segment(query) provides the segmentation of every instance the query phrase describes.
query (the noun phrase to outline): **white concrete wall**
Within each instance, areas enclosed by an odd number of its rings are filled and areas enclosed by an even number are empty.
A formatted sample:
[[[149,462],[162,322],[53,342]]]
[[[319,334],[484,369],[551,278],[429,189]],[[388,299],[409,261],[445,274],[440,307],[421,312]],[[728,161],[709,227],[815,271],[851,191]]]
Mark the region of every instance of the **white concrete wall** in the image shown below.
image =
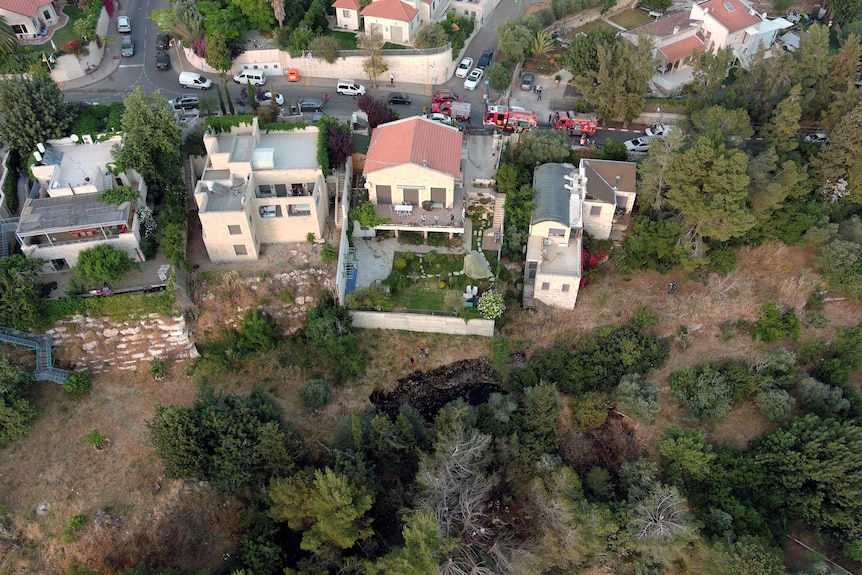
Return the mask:
[[[591,237],[601,240],[605,240],[609,238],[613,222],[613,215],[615,210],[615,206],[607,203],[589,200],[584,200],[584,229]],[[601,215],[592,215],[593,207],[597,207],[601,209]]]
[[[331,93],[335,93],[336,80],[340,78],[354,79],[360,83],[367,84],[369,79],[364,75],[362,64],[366,57],[357,51],[341,52],[345,55],[331,64],[320,58],[292,57],[286,52],[275,49],[246,51],[235,59],[233,67],[229,73],[230,77],[243,68],[253,68],[264,69],[268,75],[285,75],[288,69],[293,68],[298,70],[302,79],[315,78],[332,78]],[[433,85],[448,81],[453,76],[456,67],[450,46],[446,49],[435,53],[433,49],[421,54],[385,55],[383,59],[389,68],[386,74],[377,80],[382,84],[388,82],[388,73],[393,73],[397,83],[402,82],[425,84],[429,94]],[[212,75],[216,72],[191,50],[184,47],[185,55],[191,65],[206,75]],[[273,63],[277,63],[278,68],[273,68]]]
[[[456,335],[478,335],[488,337],[492,337],[494,333],[494,321],[482,319],[472,319],[466,322],[459,317],[396,313],[361,311],[350,311],[353,321],[353,327],[363,329],[379,329],[402,330],[418,332],[441,333]]]
[[[93,240],[77,243],[64,243],[53,246],[46,244],[26,246],[21,246],[22,252],[25,257],[42,259],[48,262],[57,259],[65,259],[68,265],[73,268],[77,265],[79,254],[84,250],[93,248],[104,243],[115,249],[124,251],[137,262],[143,261],[143,256],[139,249],[139,239],[134,232],[112,236],[112,239]],[[47,263],[44,271],[54,272],[54,268]]]
[[[345,29],[355,31],[359,30],[359,14],[356,10],[340,8],[335,8],[338,29]]]
[[[391,185],[392,205],[401,204],[404,199],[404,188],[419,188],[419,202],[431,200],[431,188],[446,188],[446,208],[452,208],[454,201],[454,178],[450,175],[412,164],[401,164],[396,166],[375,171],[367,175],[366,181],[371,184],[369,191],[369,199],[372,203],[377,204],[377,194],[376,185]]]

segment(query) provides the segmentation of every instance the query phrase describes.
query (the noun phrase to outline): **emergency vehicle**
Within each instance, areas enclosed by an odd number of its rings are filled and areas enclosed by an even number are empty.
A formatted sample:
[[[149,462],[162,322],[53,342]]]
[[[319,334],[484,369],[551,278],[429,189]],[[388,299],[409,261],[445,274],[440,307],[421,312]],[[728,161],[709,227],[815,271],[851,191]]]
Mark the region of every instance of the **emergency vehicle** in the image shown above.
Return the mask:
[[[580,113],[572,111],[559,111],[554,113],[554,128],[568,131],[572,134],[585,134],[589,136],[595,136],[598,126],[597,118],[595,114],[585,113]]]
[[[489,106],[483,120],[483,125],[488,126],[493,126],[500,130],[514,132],[530,131],[538,126],[538,118],[536,112],[520,109],[515,109],[504,106]]]

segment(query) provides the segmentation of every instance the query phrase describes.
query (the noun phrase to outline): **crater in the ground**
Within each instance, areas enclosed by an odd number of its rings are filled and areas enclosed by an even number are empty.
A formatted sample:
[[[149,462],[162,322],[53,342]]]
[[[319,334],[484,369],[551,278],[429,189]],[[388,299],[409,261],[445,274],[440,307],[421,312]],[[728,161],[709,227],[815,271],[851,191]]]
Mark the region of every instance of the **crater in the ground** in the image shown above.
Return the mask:
[[[458,361],[427,372],[416,371],[398,381],[396,389],[388,394],[378,391],[372,393],[370,399],[377,409],[393,417],[397,415],[402,404],[408,403],[420,412],[425,419],[430,421],[443,406],[460,397],[472,405],[478,405],[485,402],[493,392],[507,393],[501,384],[502,379],[500,374],[490,366],[487,360],[482,358]]]

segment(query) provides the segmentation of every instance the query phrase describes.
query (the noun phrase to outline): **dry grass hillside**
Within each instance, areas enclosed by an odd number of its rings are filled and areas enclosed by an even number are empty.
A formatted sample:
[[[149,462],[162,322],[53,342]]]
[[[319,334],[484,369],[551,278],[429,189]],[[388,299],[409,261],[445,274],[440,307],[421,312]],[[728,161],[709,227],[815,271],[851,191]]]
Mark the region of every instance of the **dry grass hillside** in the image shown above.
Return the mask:
[[[8,515],[0,523],[0,573],[60,573],[76,560],[111,573],[125,564],[154,559],[185,569],[215,569],[242,535],[237,502],[195,482],[166,481],[149,441],[146,424],[158,404],[190,405],[198,388],[183,364],[176,364],[162,382],[140,372],[97,374],[91,396],[71,401],[56,384],[35,384],[32,398],[42,411],[32,434],[0,451],[0,501]],[[810,253],[775,244],[741,250],[738,269],[728,277],[711,276],[702,283],[687,280],[680,271],[665,276],[650,272],[620,278],[609,266],[581,294],[576,311],[512,312],[501,334],[526,351],[552,343],[557,335],[628,320],[637,306],[646,305],[659,315],[658,334],[672,335],[680,324],[688,326],[691,334],[686,350],[675,344],[669,363],[650,379],[663,386],[668,373],[680,365],[724,358],[753,359],[759,348],[746,335],[723,336],[721,324],[742,318],[754,320],[763,301],[800,309],[821,279],[812,271]],[[459,360],[489,355],[488,339],[391,331],[358,333],[358,342],[373,358],[365,374],[348,386],[336,389],[333,402],[316,414],[306,412],[297,400],[297,389],[315,374],[292,360],[288,349],[282,348],[247,365],[242,371],[210,379],[230,392],[246,392],[256,383],[271,394],[284,415],[313,446],[327,441],[338,420],[352,409],[370,407],[368,396],[374,388],[391,389],[395,381],[411,372],[409,357],[417,359],[417,369],[425,371]],[[282,264],[277,268],[198,278],[193,297],[198,306],[192,328],[197,338],[239,319],[245,310],[260,305],[275,315],[285,334],[301,326],[302,307],[310,307],[327,282],[296,273],[297,285],[289,282],[289,268]],[[713,439],[741,446],[768,427],[751,405],[744,405],[711,429]],[[842,300],[827,302],[825,313],[832,319],[828,329],[803,328],[803,338],[832,336],[834,328],[854,326],[862,315],[860,303]],[[637,444],[651,447],[655,434],[681,418],[664,391],[664,407],[655,426],[634,425]],[[85,514],[90,521],[76,540],[62,536],[70,515]],[[82,437],[96,427],[111,443],[98,453]],[[306,269],[324,268],[309,252]],[[679,285],[674,296],[666,293],[669,280]],[[419,347],[431,348],[428,358],[419,358]]]

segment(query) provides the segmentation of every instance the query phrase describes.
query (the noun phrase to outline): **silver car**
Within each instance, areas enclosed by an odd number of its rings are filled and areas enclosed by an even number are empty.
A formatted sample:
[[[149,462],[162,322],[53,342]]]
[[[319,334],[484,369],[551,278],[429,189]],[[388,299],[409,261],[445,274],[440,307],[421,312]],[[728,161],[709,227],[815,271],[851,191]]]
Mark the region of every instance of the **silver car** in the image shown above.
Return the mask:
[[[132,38],[130,34],[126,34],[121,37],[121,55],[125,57],[130,57],[134,55],[134,43]]]

